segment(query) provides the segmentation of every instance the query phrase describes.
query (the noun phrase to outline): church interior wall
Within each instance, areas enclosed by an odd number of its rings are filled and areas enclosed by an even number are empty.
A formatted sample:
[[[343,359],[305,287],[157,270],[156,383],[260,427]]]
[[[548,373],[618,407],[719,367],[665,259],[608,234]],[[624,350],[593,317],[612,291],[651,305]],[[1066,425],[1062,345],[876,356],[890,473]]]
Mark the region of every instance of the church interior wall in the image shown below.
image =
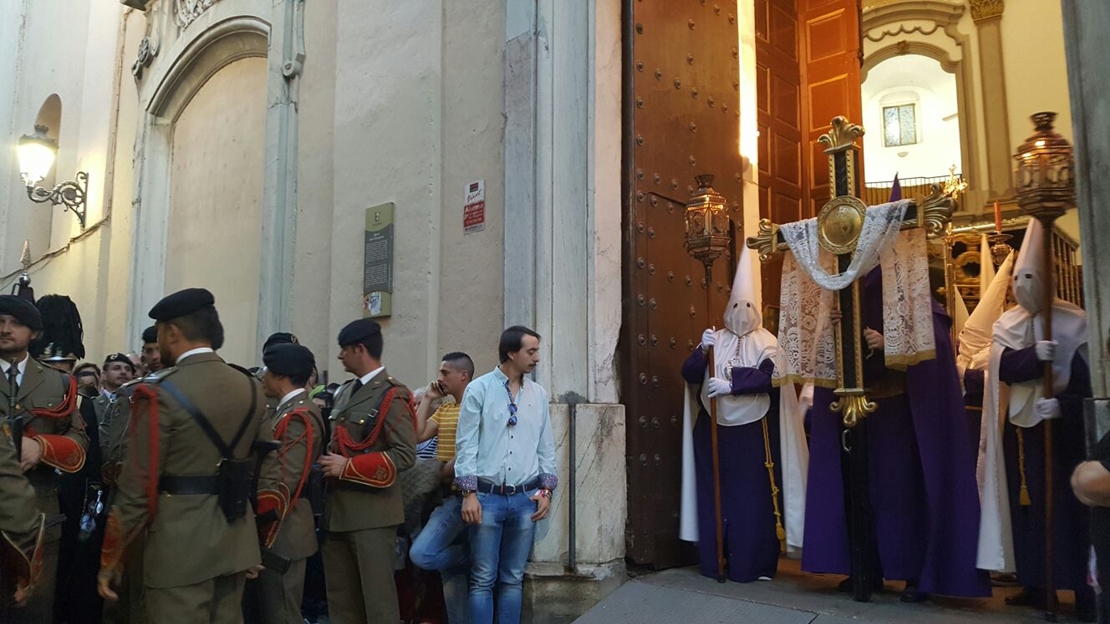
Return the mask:
[[[1060,0],[1008,0],[1001,23],[1010,130],[1011,151],[1015,150],[1034,130],[1030,116],[1039,111],[1053,111],[1057,113],[1055,130],[1070,141],[1072,137],[1072,126]]]
[[[871,68],[863,85],[864,127],[869,130],[863,139],[866,155],[867,181],[890,181],[897,173],[901,178],[942,176],[948,174],[950,166],[955,165],[957,173],[963,173],[960,144],[960,125],[955,75],[946,72],[934,59],[921,55],[909,54],[891,58]],[[887,146],[885,140],[884,107],[914,104],[916,135],[912,144]]]

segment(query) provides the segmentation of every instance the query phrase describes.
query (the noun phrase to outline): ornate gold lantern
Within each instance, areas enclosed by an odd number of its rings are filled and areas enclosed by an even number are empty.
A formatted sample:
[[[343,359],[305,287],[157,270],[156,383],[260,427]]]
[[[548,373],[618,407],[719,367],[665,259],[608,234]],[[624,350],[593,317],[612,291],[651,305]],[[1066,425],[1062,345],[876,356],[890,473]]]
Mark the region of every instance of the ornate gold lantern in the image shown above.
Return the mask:
[[[1059,217],[1075,203],[1074,162],[1072,147],[1066,139],[1054,131],[1053,125],[1057,114],[1053,112],[1041,112],[1031,115],[1036,131],[1019,147],[1015,156],[1017,167],[1015,181],[1018,203],[1023,212],[1040,219]]]
[[[709,268],[715,260],[726,252],[730,245],[729,230],[729,219],[724,197],[712,188],[713,175],[706,174],[695,177],[698,187],[690,201],[685,204],[685,247],[689,254]]]

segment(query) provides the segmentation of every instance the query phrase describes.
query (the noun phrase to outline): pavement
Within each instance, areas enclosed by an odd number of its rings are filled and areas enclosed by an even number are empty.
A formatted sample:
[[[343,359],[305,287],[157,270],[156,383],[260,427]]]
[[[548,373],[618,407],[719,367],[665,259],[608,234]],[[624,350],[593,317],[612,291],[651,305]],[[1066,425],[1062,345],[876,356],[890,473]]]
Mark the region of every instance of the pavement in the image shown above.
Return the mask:
[[[1042,613],[1026,607],[1007,607],[1004,598],[1017,593],[1018,588],[996,588],[992,599],[958,599],[936,598],[921,604],[904,604],[899,599],[903,583],[888,582],[884,592],[876,594],[869,603],[854,602],[848,595],[837,592],[836,586],[844,577],[801,573],[798,561],[782,559],[777,577],[771,582],[741,583],[721,583],[700,575],[696,568],[681,568],[635,576],[577,620],[576,624],[619,624],[623,623],[700,624],[755,622],[762,624],[862,624],[895,622],[901,624],[934,623],[957,624],[991,624],[995,623],[1032,624],[1045,621]],[[1061,591],[1059,622],[1073,622],[1073,593]]]

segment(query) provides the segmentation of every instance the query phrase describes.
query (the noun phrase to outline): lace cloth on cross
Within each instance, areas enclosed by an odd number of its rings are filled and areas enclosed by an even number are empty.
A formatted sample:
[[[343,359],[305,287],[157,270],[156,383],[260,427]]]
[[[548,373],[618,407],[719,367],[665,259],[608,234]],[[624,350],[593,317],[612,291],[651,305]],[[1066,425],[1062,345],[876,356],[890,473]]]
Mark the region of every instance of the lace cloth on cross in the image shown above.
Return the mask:
[[[779,229],[792,252],[785,255],[782,275],[778,350],[774,380],[776,385],[787,383],[810,383],[824,387],[837,388],[837,355],[830,315],[835,303],[833,292],[846,287],[881,264],[883,271],[883,328],[886,364],[893,368],[902,369],[935,356],[925,231],[919,228],[901,232],[901,224],[908,202],[901,201],[872,207],[867,211],[856,251],[845,273],[836,273],[836,257],[818,246],[816,219],[785,225]]]

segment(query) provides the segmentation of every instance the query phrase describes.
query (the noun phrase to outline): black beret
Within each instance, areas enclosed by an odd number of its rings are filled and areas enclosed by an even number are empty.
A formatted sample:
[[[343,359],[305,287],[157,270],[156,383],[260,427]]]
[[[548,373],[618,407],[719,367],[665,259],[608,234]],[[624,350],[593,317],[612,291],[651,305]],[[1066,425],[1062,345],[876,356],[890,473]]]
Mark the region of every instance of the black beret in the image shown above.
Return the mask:
[[[315,365],[314,356],[310,350],[302,345],[290,343],[281,343],[272,346],[265,350],[263,360],[267,369],[276,375],[289,376],[310,375]]]
[[[341,347],[360,343],[373,336],[380,335],[381,331],[380,325],[375,321],[368,319],[360,319],[350,323],[341,330],[338,336],[338,345]]]
[[[176,292],[165,297],[152,307],[149,313],[150,318],[160,321],[167,321],[185,316],[202,308],[214,305],[214,297],[209,290],[201,288],[190,288]]]
[[[118,362],[126,364],[133,371],[135,370],[135,366],[131,359],[126,354],[120,353],[113,353],[106,358],[103,364],[105,370],[111,363]]]
[[[35,331],[42,331],[43,325],[41,314],[35,304],[22,297],[11,295],[0,295],[0,314],[13,316],[19,322]]]
[[[263,346],[263,350],[264,352],[272,346],[280,344],[299,344],[299,341],[296,336],[288,332],[276,332],[268,337]]]
[[[153,325],[145,329],[142,333],[142,341],[144,345],[157,342],[157,326]]]

